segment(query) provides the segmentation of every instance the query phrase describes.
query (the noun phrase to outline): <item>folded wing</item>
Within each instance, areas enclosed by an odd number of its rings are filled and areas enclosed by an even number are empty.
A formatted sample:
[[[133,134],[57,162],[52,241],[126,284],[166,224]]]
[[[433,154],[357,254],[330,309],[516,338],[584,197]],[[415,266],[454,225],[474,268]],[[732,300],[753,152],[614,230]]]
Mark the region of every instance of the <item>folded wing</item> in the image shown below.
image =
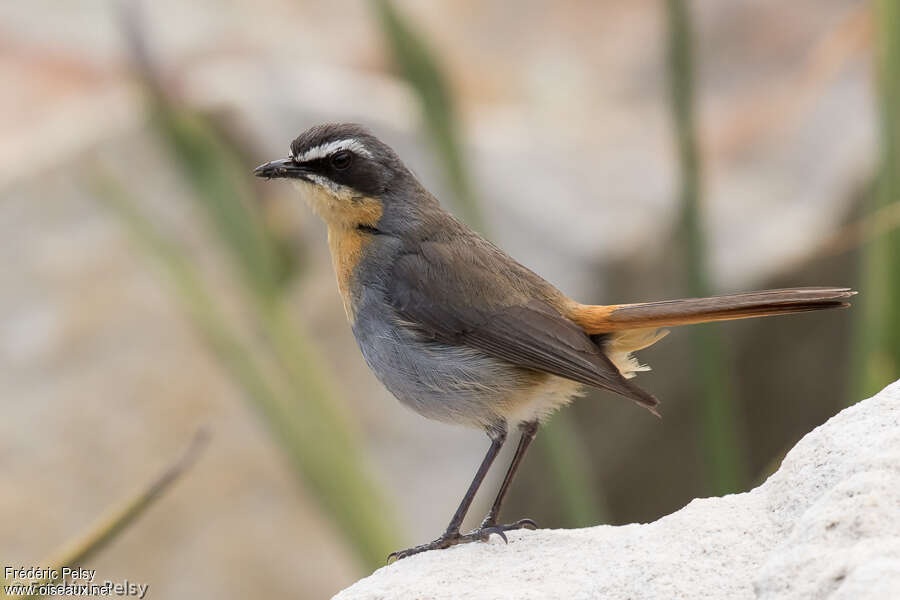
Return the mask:
[[[548,373],[578,382],[610,390],[629,398],[654,412],[658,402],[652,395],[625,379],[600,348],[588,336],[581,327],[564,316],[536,289],[531,295],[528,288],[536,284],[530,279],[535,276],[519,265],[504,266],[502,272],[496,269],[497,262],[479,254],[497,251],[492,247],[449,245],[438,242],[425,242],[413,251],[402,255],[395,261],[389,283],[388,296],[394,308],[404,321],[425,335],[447,344],[468,346],[521,367]]]

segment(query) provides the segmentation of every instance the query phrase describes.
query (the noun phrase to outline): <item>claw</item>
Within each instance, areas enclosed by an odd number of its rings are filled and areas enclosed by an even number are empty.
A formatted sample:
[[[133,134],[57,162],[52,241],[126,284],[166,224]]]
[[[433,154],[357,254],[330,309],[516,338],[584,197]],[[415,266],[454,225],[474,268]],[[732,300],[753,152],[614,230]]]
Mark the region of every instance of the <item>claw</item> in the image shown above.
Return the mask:
[[[504,532],[504,528],[495,526],[493,527],[481,528],[470,533],[473,535],[481,535],[485,542],[489,539],[491,534],[495,534],[499,536],[504,542],[508,544],[508,539]]]
[[[437,549],[444,549],[456,545],[478,541],[487,541],[493,533],[498,535],[505,543],[509,543],[505,532],[520,529],[536,529],[537,525],[533,520],[525,518],[510,524],[498,525],[484,522],[479,528],[462,535],[457,531],[449,531],[431,542],[389,554],[386,561],[388,565],[393,561],[400,560],[419,553]]]
[[[386,562],[390,564],[392,560],[396,561],[423,552],[430,550],[447,548],[454,545],[467,542],[466,536],[461,536],[457,531],[452,532],[446,532],[436,539],[428,543],[413,547],[403,550],[394,552],[388,555]]]
[[[482,523],[480,527],[467,533],[465,537],[469,537],[486,541],[488,540],[491,534],[495,534],[502,538],[504,542],[508,544],[508,538],[504,532],[522,529],[537,529],[537,524],[531,519],[525,518],[510,524],[498,525],[487,519]]]
[[[514,523],[515,528],[526,528],[532,530],[536,530],[538,527],[535,521],[529,518],[524,518]]]

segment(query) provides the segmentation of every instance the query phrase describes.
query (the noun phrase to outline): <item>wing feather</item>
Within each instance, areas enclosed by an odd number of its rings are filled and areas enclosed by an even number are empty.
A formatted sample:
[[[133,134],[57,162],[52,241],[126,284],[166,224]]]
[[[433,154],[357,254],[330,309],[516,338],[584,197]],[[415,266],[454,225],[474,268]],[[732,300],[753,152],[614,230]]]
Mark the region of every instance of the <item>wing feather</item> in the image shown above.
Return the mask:
[[[534,277],[531,272],[513,262],[514,269],[506,262],[502,271],[487,267],[495,262],[479,254],[479,245],[467,245],[464,250],[437,242],[426,242],[421,247],[402,255],[395,261],[390,279],[388,294],[394,308],[404,321],[413,324],[421,333],[447,344],[468,346],[521,367],[544,372],[585,384],[610,390],[633,400],[654,412],[658,402],[652,395],[625,379],[603,352],[579,326],[556,310],[540,289],[528,289],[533,286],[528,277],[516,277],[518,267]]]

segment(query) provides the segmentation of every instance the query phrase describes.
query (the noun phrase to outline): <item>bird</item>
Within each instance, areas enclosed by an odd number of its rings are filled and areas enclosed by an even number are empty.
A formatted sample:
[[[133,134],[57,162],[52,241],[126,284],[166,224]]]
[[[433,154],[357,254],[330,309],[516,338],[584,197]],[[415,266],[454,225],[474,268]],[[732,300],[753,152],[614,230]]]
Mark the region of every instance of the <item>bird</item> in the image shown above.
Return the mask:
[[[507,541],[506,532],[537,527],[528,517],[503,525],[499,512],[517,471],[542,422],[580,393],[584,386],[605,389],[625,397],[658,416],[658,399],[631,381],[638,372],[649,370],[632,354],[658,342],[672,326],[848,307],[848,298],[857,292],[845,287],[806,287],[770,290],[711,297],[605,305],[582,304],[574,300],[445,211],[395,152],[366,128],[353,123],[331,123],[310,127],[291,142],[289,156],[257,166],[255,176],[289,179],[327,227],[327,239],[343,307],[364,360],[377,378],[400,402],[428,419],[482,429],[491,443],[445,532],[432,541],[390,554],[388,563],[427,551],[488,539],[495,534]],[[460,527],[478,490],[513,427],[520,429],[518,445],[493,502],[479,527],[464,533]]]

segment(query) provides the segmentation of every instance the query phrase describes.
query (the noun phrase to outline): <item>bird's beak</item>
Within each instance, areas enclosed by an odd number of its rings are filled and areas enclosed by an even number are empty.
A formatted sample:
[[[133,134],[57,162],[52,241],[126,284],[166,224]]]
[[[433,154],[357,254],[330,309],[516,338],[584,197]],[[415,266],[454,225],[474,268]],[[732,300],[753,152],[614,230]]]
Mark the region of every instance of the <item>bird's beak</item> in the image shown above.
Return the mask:
[[[296,163],[290,158],[284,158],[271,161],[263,164],[255,168],[253,172],[257,177],[272,178],[291,178],[307,180],[307,169]]]

